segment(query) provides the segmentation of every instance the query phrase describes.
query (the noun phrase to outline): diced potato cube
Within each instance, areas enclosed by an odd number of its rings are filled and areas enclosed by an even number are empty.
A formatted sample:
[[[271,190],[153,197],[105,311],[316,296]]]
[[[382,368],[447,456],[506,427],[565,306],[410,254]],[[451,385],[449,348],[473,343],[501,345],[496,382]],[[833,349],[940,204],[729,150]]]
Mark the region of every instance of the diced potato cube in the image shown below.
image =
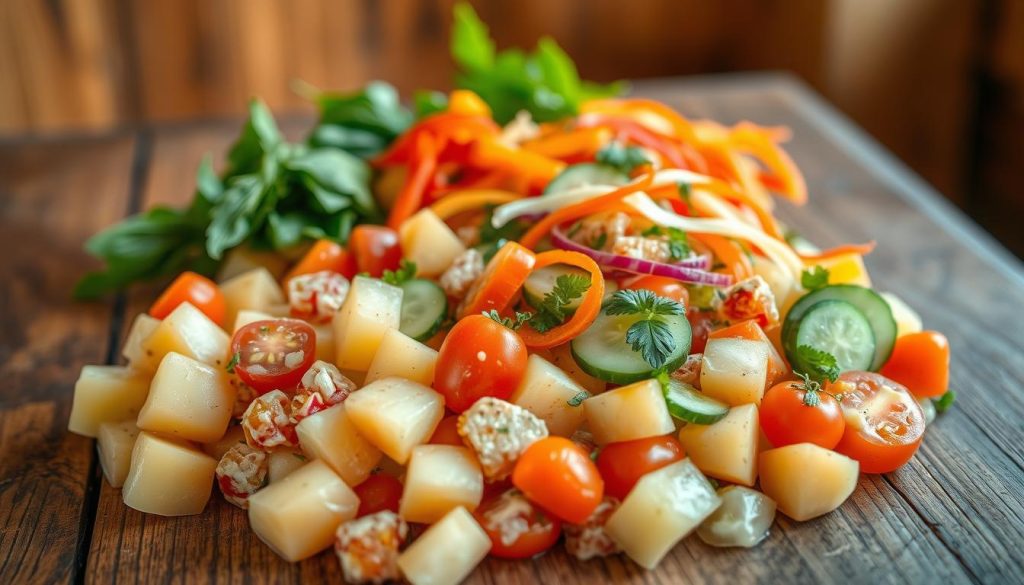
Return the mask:
[[[700,379],[702,391],[709,396],[733,406],[751,403],[760,404],[766,387],[769,355],[768,344],[762,341],[753,341],[744,339],[725,338],[708,340],[702,359]]]
[[[143,344],[159,326],[160,320],[142,312],[134,320],[122,349],[122,355],[133,369],[151,373],[155,371],[159,364],[158,360],[144,349]]]
[[[286,304],[286,298],[274,275],[265,268],[259,267],[235,276],[219,285],[225,299],[225,323],[234,323],[240,311],[246,309],[269,313],[270,306]]]
[[[349,293],[339,312],[335,314],[333,324],[335,333],[336,365],[343,370],[367,371],[376,353],[387,330],[399,328],[403,290],[379,280],[358,276],[353,279]]]
[[[893,293],[887,292],[882,292],[881,295],[887,302],[891,310],[894,319],[897,325],[897,338],[909,334],[921,332],[923,328],[922,320],[918,313],[899,297]]]
[[[135,417],[146,401],[150,385],[149,375],[121,366],[96,366],[88,365],[83,367],[75,386],[72,407],[68,425],[69,431],[91,437],[96,437],[100,424],[107,422],[118,422]]]
[[[590,430],[598,444],[605,444],[663,435],[675,431],[675,426],[667,408],[660,384],[657,380],[650,379],[612,390],[585,400],[583,404]]]
[[[138,416],[138,425],[142,430],[164,433],[199,442],[213,442],[223,437],[230,421],[235,399],[235,392],[224,371],[180,354],[171,352],[164,358],[154,377],[148,397]]]
[[[444,398],[432,389],[412,381],[392,377],[373,382],[351,394],[344,403],[350,420],[366,439],[398,463],[405,464],[408,460],[413,447],[427,442],[444,414]]]
[[[115,423],[109,422],[100,425],[97,436],[97,446],[101,468],[105,477],[110,485],[115,488],[121,487],[127,477],[131,462],[131,455],[139,430],[132,420]]]
[[[218,460],[222,458],[225,453],[237,444],[246,442],[243,429],[241,425],[236,424],[228,427],[225,433],[217,440],[205,443],[200,447],[204,452]]]
[[[230,339],[226,332],[190,303],[184,302],[172,311],[159,325],[142,346],[159,364],[168,353],[175,352],[222,369],[228,359]]]
[[[402,223],[399,234],[401,247],[406,259],[416,264],[418,277],[436,277],[443,273],[466,248],[457,235],[429,208],[424,208]]]
[[[591,394],[598,394],[604,392],[607,387],[607,383],[583,371],[578,364],[572,354],[570,343],[566,343],[552,348],[546,352],[549,355],[540,354],[568,374],[574,381]]]
[[[287,268],[288,259],[276,252],[253,250],[246,246],[239,246],[227,252],[225,259],[218,272],[217,277],[218,282],[225,282],[238,276],[252,271],[256,269],[266,269],[275,279],[281,277]]]
[[[679,431],[679,440],[689,458],[704,474],[729,482],[750,486],[754,485],[757,475],[757,460],[760,431],[758,413],[758,409],[753,403],[741,406],[733,407],[725,417],[711,425],[687,424]]]
[[[309,460],[306,456],[297,450],[286,448],[276,448],[269,451],[268,460],[268,479],[269,483],[275,483],[306,464]]]
[[[249,498],[249,519],[251,527],[258,537],[286,561],[294,562],[308,558],[332,545],[336,529],[343,522],[354,518],[358,510],[359,499],[349,486],[324,462],[317,460],[308,463],[279,480],[258,491]]]
[[[419,445],[412,450],[399,510],[399,515],[407,521],[430,524],[436,522],[453,509],[460,506],[472,511],[479,505],[483,492],[483,476],[479,465],[468,448],[448,445]]]
[[[528,360],[527,367],[522,380],[510,399],[512,403],[525,408],[544,421],[550,434],[569,438],[583,423],[586,417],[582,402],[590,397],[589,393],[573,380],[567,373],[538,355],[531,355]]]
[[[438,355],[438,351],[428,347],[395,329],[388,329],[384,335],[378,350],[371,363],[365,379],[366,384],[387,377],[400,377],[417,382],[426,386],[433,385],[434,370]]]
[[[381,459],[382,453],[359,433],[347,414],[345,403],[340,403],[304,418],[295,426],[303,453],[312,458],[323,460],[350,486],[357,485],[365,480]]]
[[[795,520],[802,521],[811,519],[835,510],[851,495],[856,487],[859,475],[859,465],[857,461],[835,452],[810,443],[801,443],[765,451],[759,455],[760,486],[763,493],[776,501],[779,510]]]
[[[243,327],[249,324],[259,321],[276,319],[275,317],[266,312],[248,309],[243,309],[238,312],[231,332],[235,333]]]
[[[464,580],[486,556],[491,547],[491,540],[469,512],[462,507],[454,509],[438,522],[430,527],[399,556],[398,565],[406,579],[413,585],[454,585]]]
[[[314,330],[316,335],[316,359],[324,361],[333,364],[336,358],[335,332],[332,322],[325,323],[310,323]]]
[[[711,546],[724,547],[753,547],[765,539],[775,518],[777,505],[772,499],[760,492],[746,487],[734,485],[719,489],[717,493],[723,504],[702,523],[697,532],[700,539]]]
[[[133,448],[130,468],[122,489],[122,497],[126,505],[139,511],[166,516],[178,516],[202,513],[210,497],[217,461],[184,441],[154,435],[147,432],[140,432]]]
[[[699,526],[701,522],[717,509],[721,503],[712,486],[688,458],[643,475],[605,525],[605,530],[630,558],[647,569],[653,569],[671,548]]]
[[[769,388],[788,374],[789,369],[785,361],[765,332],[755,320],[747,320],[713,331],[708,335],[708,339],[729,338],[738,338],[764,342],[768,350],[768,367],[766,383],[766,388]]]

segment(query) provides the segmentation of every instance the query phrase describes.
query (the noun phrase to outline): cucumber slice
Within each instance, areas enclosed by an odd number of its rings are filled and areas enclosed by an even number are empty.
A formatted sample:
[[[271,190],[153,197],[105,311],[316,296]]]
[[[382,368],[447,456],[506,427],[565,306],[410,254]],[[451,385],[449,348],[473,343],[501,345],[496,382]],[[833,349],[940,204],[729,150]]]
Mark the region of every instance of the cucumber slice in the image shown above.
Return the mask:
[[[549,266],[533,271],[523,285],[523,292],[524,300],[532,307],[539,308],[545,296],[553,290],[558,277],[573,274],[583,276],[589,280],[590,276],[588,272],[582,269],[563,264],[554,264]],[[569,313],[574,312],[583,301],[582,296],[569,303],[566,307]]]
[[[650,378],[655,375],[655,371],[639,352],[635,352],[625,340],[627,329],[643,317],[639,315],[619,315],[609,316],[602,312],[590,327],[571,342],[571,351],[580,368],[592,376],[617,384],[626,384]],[[679,368],[687,358],[691,343],[691,328],[685,315],[661,316],[672,331],[674,351],[670,354],[663,367],[664,371],[672,371]]]
[[[729,411],[729,405],[708,397],[688,384],[670,377],[668,383],[663,385],[663,389],[669,413],[675,418],[685,422],[705,425],[712,424],[724,418]]]
[[[606,165],[594,163],[582,163],[569,166],[553,179],[549,183],[545,189],[544,194],[569,190],[580,186],[599,185],[620,186],[629,182],[629,177],[616,169]]]
[[[845,301],[835,300],[824,300],[809,308],[797,326],[795,337],[796,348],[806,345],[828,353],[835,357],[840,371],[866,370],[872,366],[876,347],[874,333],[868,320],[855,306]],[[791,361],[797,371],[811,371],[809,364],[802,363],[798,351]]]
[[[448,304],[447,297],[443,289],[432,281],[424,279],[411,279],[399,285],[403,293],[399,331],[419,341],[425,341],[432,337],[440,328],[448,313]]]
[[[800,322],[813,306],[823,301],[835,300],[844,301],[854,306],[867,320],[873,333],[875,346],[872,360],[868,369],[875,372],[886,362],[891,354],[897,335],[897,327],[888,303],[875,291],[858,285],[842,284],[827,286],[808,293],[796,302],[786,316],[783,326],[782,335],[783,345],[788,358],[792,364],[798,347],[797,336]]]

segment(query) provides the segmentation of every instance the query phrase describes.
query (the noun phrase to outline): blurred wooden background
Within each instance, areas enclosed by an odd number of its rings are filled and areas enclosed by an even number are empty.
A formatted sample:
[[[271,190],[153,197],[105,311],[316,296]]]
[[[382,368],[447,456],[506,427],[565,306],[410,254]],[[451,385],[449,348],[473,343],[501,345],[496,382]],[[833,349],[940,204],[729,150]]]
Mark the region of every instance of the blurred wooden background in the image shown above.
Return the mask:
[[[1024,232],[1014,220],[1024,211],[1024,0],[629,0],[478,0],[473,2],[501,46],[532,46],[540,35],[551,34],[575,58],[583,75],[596,80],[765,69],[789,69],[809,82],[959,205],[968,210],[1019,254],[1024,254]],[[446,88],[453,76],[447,46],[452,0],[0,0],[0,137],[105,129],[131,125],[242,114],[248,96],[261,95],[279,112],[309,108],[289,87],[296,78],[324,88],[354,88],[373,78],[389,80],[405,92],[423,87]]]

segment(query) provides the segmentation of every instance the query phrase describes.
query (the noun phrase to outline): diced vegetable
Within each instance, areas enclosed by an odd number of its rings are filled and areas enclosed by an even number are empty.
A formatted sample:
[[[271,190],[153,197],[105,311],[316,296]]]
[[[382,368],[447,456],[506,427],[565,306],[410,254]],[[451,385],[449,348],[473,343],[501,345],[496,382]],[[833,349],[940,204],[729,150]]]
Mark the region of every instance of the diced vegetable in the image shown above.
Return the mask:
[[[766,387],[770,387],[779,381],[789,372],[789,368],[777,349],[761,326],[755,320],[751,319],[712,331],[708,335],[708,339],[727,338],[747,339],[753,341],[762,341],[768,344],[769,357]]]
[[[143,344],[159,326],[160,320],[141,312],[133,322],[126,339],[122,351],[122,356],[127,360],[130,367],[136,371],[153,373],[159,364],[159,360],[145,351]]]
[[[150,380],[149,375],[121,366],[98,366],[88,365],[83,367],[75,386],[71,412],[68,424],[68,431],[95,438],[102,423],[122,421],[135,418],[145,402],[149,392]]]
[[[764,451],[759,457],[760,486],[764,494],[776,501],[779,510],[795,520],[804,521],[817,517],[835,510],[851,495],[857,484],[859,473],[859,467],[857,461],[810,443],[803,443]]]
[[[456,234],[429,208],[424,208],[403,223],[399,231],[400,243],[405,259],[415,263],[417,268],[417,275],[423,277],[435,277],[443,273],[466,248]]]
[[[884,300],[888,303],[897,326],[897,337],[901,337],[908,334],[917,333],[923,330],[923,323],[920,315],[898,296],[890,292],[881,292],[880,294]]]
[[[479,505],[483,494],[483,475],[470,449],[445,445],[419,445],[412,450],[400,503],[399,514],[408,521],[429,524],[436,522],[458,506],[472,511]]]
[[[418,341],[426,341],[436,334],[445,320],[448,316],[448,300],[444,290],[437,284],[432,281],[424,279],[411,279],[399,285],[403,292],[403,297],[399,330],[410,337]]]
[[[407,462],[414,446],[427,442],[444,414],[444,397],[427,387],[412,381],[392,377],[378,380],[351,394],[345,403],[348,416],[358,430],[367,440],[394,460],[403,464]]]
[[[866,370],[871,367],[875,352],[874,335],[870,324],[865,316],[853,305],[847,302],[838,300],[827,300],[818,303],[807,309],[803,317],[795,327],[793,346],[797,349],[790,352],[788,356],[795,370],[799,372],[816,372],[815,364],[807,362],[806,351],[801,351],[800,347],[809,347],[834,357],[839,371]]]
[[[776,504],[772,499],[755,490],[740,486],[728,486],[717,491],[722,502],[721,506],[701,524],[697,531],[698,536],[707,544],[718,547],[753,547],[765,539],[775,518]]]
[[[881,374],[905,386],[916,398],[939,398],[947,392],[949,384],[950,350],[949,342],[943,334],[933,331],[923,331],[918,333],[904,335],[896,340],[893,352],[889,359],[880,370]]]
[[[233,424],[227,430],[219,439],[201,445],[201,449],[206,453],[215,459],[219,460],[226,452],[236,444],[245,442],[244,432],[241,425]]]
[[[224,283],[236,277],[257,269],[267,270],[275,279],[284,274],[289,260],[281,254],[270,251],[257,251],[243,245],[230,250],[226,255],[217,274],[217,282]]]
[[[274,320],[274,316],[268,313],[261,311],[246,309],[242,309],[237,315],[231,332],[235,333],[245,326],[258,321]]]
[[[607,387],[606,382],[587,373],[578,364],[572,354],[571,343],[566,343],[545,350],[541,350],[537,353],[546,358],[553,364],[568,374],[574,381],[591,394],[598,394],[604,392]]]
[[[591,397],[583,402],[590,429],[596,441],[600,444],[625,441],[667,434],[674,431],[675,426],[668,410],[660,384],[657,380],[645,380]]]
[[[625,498],[642,476],[680,460],[685,456],[683,447],[672,435],[666,435],[609,444],[599,449],[596,460],[596,465],[605,483],[605,493],[618,499]]]
[[[652,377],[656,369],[646,360],[641,352],[633,350],[626,340],[627,330],[644,318],[644,314],[610,315],[602,312],[588,329],[571,342],[572,354],[581,368],[590,375],[612,383],[627,384]],[[670,347],[674,350],[666,357],[663,368],[670,372],[683,364],[689,352],[691,336],[690,325],[685,316],[680,314],[661,317],[671,335]]]
[[[149,310],[149,314],[158,319],[164,319],[179,305],[184,302],[188,302],[200,310],[219,326],[225,327],[225,300],[223,295],[216,284],[207,278],[194,272],[187,271],[178,275],[156,300]]]
[[[353,281],[347,298],[340,311],[335,315],[334,322],[336,355],[335,362],[338,367],[345,370],[367,371],[387,330],[399,328],[403,293],[401,289],[375,279],[357,276]]]
[[[97,435],[97,444],[100,466],[105,477],[111,487],[118,488],[122,486],[129,472],[132,451],[140,430],[133,421],[124,421],[116,423],[110,422],[100,424]]]
[[[222,369],[227,363],[230,338],[224,330],[191,304],[186,302],[179,305],[161,322],[143,344],[143,350],[158,363],[169,353],[174,352]]]
[[[316,338],[316,347],[315,356],[317,360],[333,363],[336,357],[335,332],[332,322],[324,323],[311,324],[315,332]]]
[[[385,332],[377,352],[370,364],[364,383],[369,383],[388,377],[401,377],[429,387],[433,382],[435,366],[438,358],[438,352],[395,329],[390,329]]]
[[[126,505],[139,511],[166,516],[181,516],[201,513],[209,500],[217,461],[185,442],[140,431],[133,448],[130,468],[122,489],[122,497]]]
[[[356,486],[367,478],[381,459],[382,453],[359,433],[347,413],[345,403],[341,403],[311,415],[301,420],[295,428],[303,453],[313,459],[323,460],[350,486]]]
[[[688,424],[679,431],[679,440],[691,461],[706,475],[730,482],[753,487],[756,480],[759,430],[758,407],[752,404],[746,404],[732,408],[724,418],[710,425]]]
[[[765,342],[742,339],[722,338],[724,339],[709,339],[702,357],[700,380],[702,392],[706,395],[733,406],[752,403],[759,404],[766,388],[768,361],[768,346]]]
[[[510,399],[512,403],[525,408],[544,421],[550,434],[569,438],[583,423],[586,417],[582,404],[590,395],[561,369],[537,355],[531,355],[527,362],[527,367],[522,380]]]
[[[268,459],[267,463],[268,469],[267,477],[270,484],[275,483],[281,480],[294,471],[305,465],[310,460],[300,452],[289,448],[281,448],[271,449],[268,453]]]
[[[807,261],[808,266],[818,266],[828,270],[829,274],[828,284],[853,284],[868,288],[872,286],[871,280],[861,254],[851,252]]]
[[[274,275],[265,268],[259,267],[237,275],[220,284],[220,288],[225,298],[226,309],[225,314],[225,323],[233,324],[239,312],[244,309],[267,312],[271,306],[285,304],[286,298]]]
[[[398,564],[405,578],[413,585],[437,585],[458,583],[465,579],[486,556],[491,546],[491,541],[487,534],[479,525],[470,513],[463,508],[459,507],[454,509],[438,522],[429,528],[399,556]]]
[[[727,415],[729,411],[729,406],[704,394],[700,391],[695,389],[692,385],[674,378],[670,378],[663,388],[666,402],[669,412],[673,417],[684,422],[706,425],[715,423]]]
[[[155,375],[146,401],[139,413],[138,426],[144,430],[168,434],[198,442],[212,442],[223,436],[230,421],[235,399],[235,391],[230,385],[224,372],[206,364],[176,353],[169,353],[162,362]]]

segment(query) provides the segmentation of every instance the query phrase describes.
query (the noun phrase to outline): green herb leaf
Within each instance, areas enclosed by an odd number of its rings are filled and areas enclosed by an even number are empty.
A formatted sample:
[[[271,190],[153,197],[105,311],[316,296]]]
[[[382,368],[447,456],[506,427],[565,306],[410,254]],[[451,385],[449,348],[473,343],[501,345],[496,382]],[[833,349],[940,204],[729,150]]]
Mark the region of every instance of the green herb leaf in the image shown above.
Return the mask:
[[[398,286],[415,277],[417,269],[416,263],[402,259],[398,270],[384,270],[381,279],[386,283],[394,286]]]
[[[415,115],[419,119],[437,113],[444,111],[448,105],[448,99],[445,94],[437,91],[419,90],[414,93],[413,99]]]
[[[567,401],[567,404],[572,407],[577,407],[581,405],[590,395],[587,391],[580,391]]]
[[[801,275],[801,284],[805,290],[811,291],[819,289],[827,286],[830,274],[828,269],[821,266],[816,266],[804,270]]]
[[[395,87],[383,82],[371,82],[362,91],[348,94],[321,93],[314,99],[320,111],[320,119],[309,140],[309,144],[315,147],[332,147],[364,159],[374,156],[382,151],[412,123],[413,115],[402,105]]]
[[[532,318],[533,313],[515,311],[515,319],[503,317],[499,314],[497,310],[491,309],[492,310],[481,312],[484,316],[514,331],[518,330],[521,326]]]
[[[638,321],[629,327],[626,333],[626,342],[630,344],[633,350],[641,353],[645,360],[655,369],[661,368],[674,348],[674,340],[669,326],[659,319],[655,318],[650,318]]]
[[[607,243],[608,236],[606,232],[601,232],[594,240],[589,243],[589,247],[595,250],[602,250]]]
[[[818,349],[808,345],[801,345],[797,347],[797,352],[800,361],[811,370],[805,373],[815,380],[827,379],[831,381],[835,381],[841,373],[835,357],[829,353]]]
[[[683,314],[683,307],[676,301],[657,295],[648,289],[617,291],[605,305],[605,314],[610,315],[642,315],[641,319],[632,324],[627,330],[625,340],[631,347],[633,351],[639,352],[654,369],[660,369],[674,349],[674,340],[671,330],[661,317],[666,316]]]
[[[618,290],[605,305],[605,313],[609,315],[618,315],[641,314],[646,313],[650,316],[665,315],[678,315],[683,314],[683,308],[677,301],[657,295],[651,291],[646,289],[636,290]]]
[[[241,352],[235,352],[232,356],[226,367],[227,373],[234,374],[236,366],[239,364],[241,357]]]
[[[530,320],[530,325],[539,332],[544,333],[562,324],[568,315],[568,307],[573,301],[582,297],[591,286],[591,279],[587,276],[576,274],[564,274],[557,277],[555,284],[551,291],[544,296],[540,306]]]
[[[675,261],[682,260],[690,256],[691,250],[686,233],[677,228],[669,227],[667,230],[670,258],[670,260]]]
[[[949,390],[937,399],[932,400],[937,413],[941,414],[947,411],[954,403],[956,399],[956,394],[953,390]]]
[[[625,146],[616,142],[612,142],[597,152],[596,157],[596,161],[601,164],[614,168],[627,175],[631,173],[636,167],[651,163],[643,149],[633,146]]]

